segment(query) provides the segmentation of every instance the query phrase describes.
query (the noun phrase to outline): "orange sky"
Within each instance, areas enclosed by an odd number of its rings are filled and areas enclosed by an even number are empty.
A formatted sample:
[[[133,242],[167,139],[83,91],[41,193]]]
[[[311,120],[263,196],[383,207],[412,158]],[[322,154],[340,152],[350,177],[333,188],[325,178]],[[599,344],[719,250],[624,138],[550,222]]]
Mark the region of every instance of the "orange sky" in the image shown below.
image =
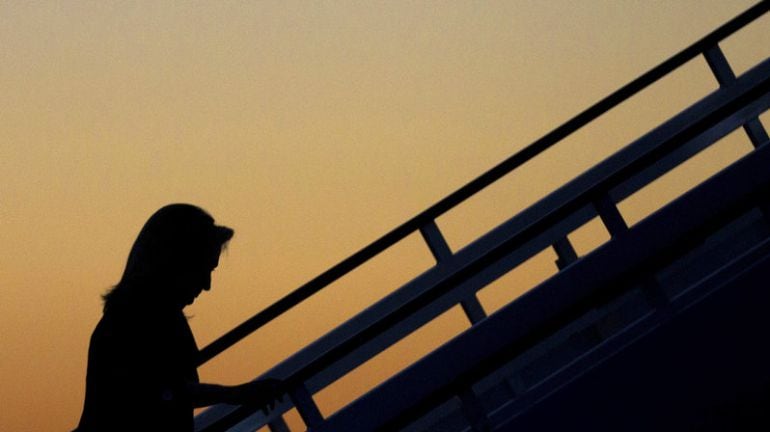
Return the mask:
[[[219,222],[234,227],[237,234],[215,275],[214,289],[187,310],[201,346],[431,204],[597,100],[755,3],[751,0],[541,2],[523,1],[389,2],[310,1],[220,2],[0,2],[0,291],[5,299],[0,304],[0,431],[66,430],[75,427],[82,404],[88,337],[100,314],[100,294],[119,279],[130,245],[147,216],[168,202],[192,202],[209,210]],[[461,246],[716,87],[700,58],[516,174],[438,220],[452,247]],[[203,380],[230,383],[248,380],[432,264],[427,250],[415,236],[200,370]],[[317,397],[326,414],[385,375],[464,328],[462,316],[455,309]],[[745,137],[735,134],[677,172],[622,204],[621,209],[631,222],[750,148]],[[738,73],[770,55],[769,16],[724,43],[725,52]],[[552,271],[552,256],[547,252],[479,294],[486,307],[495,308]],[[594,226],[575,233],[579,251],[589,250],[603,236]]]

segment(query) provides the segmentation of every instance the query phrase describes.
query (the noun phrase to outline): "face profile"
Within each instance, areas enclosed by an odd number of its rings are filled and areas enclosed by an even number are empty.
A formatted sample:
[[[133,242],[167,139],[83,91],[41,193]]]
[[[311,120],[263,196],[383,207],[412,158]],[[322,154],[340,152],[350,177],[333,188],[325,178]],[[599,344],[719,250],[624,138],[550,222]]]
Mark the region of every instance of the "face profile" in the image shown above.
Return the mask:
[[[154,307],[164,307],[181,308],[192,303],[199,294],[210,289],[212,271],[218,266],[220,253],[235,233],[231,228],[214,224],[214,218],[200,208],[189,204],[171,204],[160,209],[149,218],[137,237],[132,248],[121,280],[112,290],[105,295],[105,310],[114,306],[122,307],[124,302],[134,303],[129,306],[141,308]]]
[[[209,291],[211,288],[212,274],[218,265],[218,258],[212,263],[208,263],[199,267],[190,269],[178,275],[177,287],[173,289],[180,294],[180,302],[183,307],[192,304],[203,291]]]

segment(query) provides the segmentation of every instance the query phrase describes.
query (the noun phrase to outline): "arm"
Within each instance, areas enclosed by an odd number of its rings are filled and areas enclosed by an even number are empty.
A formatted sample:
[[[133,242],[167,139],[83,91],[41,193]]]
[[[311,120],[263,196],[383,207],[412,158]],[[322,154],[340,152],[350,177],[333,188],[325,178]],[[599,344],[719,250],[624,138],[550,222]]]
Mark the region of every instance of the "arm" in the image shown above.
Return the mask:
[[[227,386],[214,384],[196,383],[188,383],[187,387],[193,403],[193,407],[202,407],[222,403],[234,405],[248,405],[263,406],[270,409],[278,399],[279,400],[283,392],[281,380],[271,379],[263,379],[239,385],[231,386]]]

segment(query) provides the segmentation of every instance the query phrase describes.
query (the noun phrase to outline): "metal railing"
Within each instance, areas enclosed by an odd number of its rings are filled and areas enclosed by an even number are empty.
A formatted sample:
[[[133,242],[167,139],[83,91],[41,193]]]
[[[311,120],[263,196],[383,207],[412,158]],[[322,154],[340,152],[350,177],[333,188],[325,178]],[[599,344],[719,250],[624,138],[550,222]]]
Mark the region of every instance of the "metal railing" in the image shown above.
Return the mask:
[[[770,10],[770,0],[764,0],[728,22],[703,38],[598,102],[448,196],[310,281],[236,327],[201,350],[199,364],[203,364],[263,326],[408,236],[419,230],[437,262],[447,262],[453,256],[435,222],[437,218],[561,141],[568,136],[698,56],[704,56],[721,86],[728,88],[737,80],[717,44]],[[492,254],[481,260],[475,260],[442,280],[396,310],[384,315],[318,356],[309,364],[285,378],[292,389],[292,398],[307,425],[318,424],[324,420],[304,385],[305,381],[379,335],[387,329],[443,295],[451,284],[461,283],[463,278],[480,271],[480,267],[504,256]],[[613,199],[608,194],[611,188],[628,179],[671,151],[664,146],[638,159],[579,196],[545,215],[506,241],[506,245],[521,244],[547,229],[559,220],[569,216],[587,205],[592,206],[605,224],[609,232],[616,235],[626,228]],[[685,131],[670,137],[671,142],[682,143],[692,139],[711,124],[722,120],[757,96],[756,92],[737,97]],[[254,411],[243,406],[230,412],[217,424],[204,430],[221,430],[246,418]],[[472,323],[484,319],[485,313],[473,296],[459,301]],[[743,125],[755,146],[767,140],[767,134],[755,117]],[[565,237],[552,244],[564,266],[575,259],[574,251]]]
[[[515,420],[516,415],[533,406],[589,368],[599,365],[610,355],[695,304],[716,287],[730,281],[754,262],[770,260],[770,240],[766,216],[758,219],[765,228],[752,243],[740,241],[741,252],[707,269],[708,277],[689,280],[692,284],[658,301],[650,299],[649,292],[663,288],[658,282],[639,283],[644,278],[669,265],[705,243],[717,232],[734,229],[728,227],[732,222],[770,203],[770,147],[767,143],[696,187],[618,238],[546,281],[531,293],[507,305],[483,322],[458,336],[330,417],[314,431],[387,431],[400,430],[455,396],[465,405],[476,405],[477,413],[464,413],[467,421],[478,426],[452,429],[479,431],[498,430],[491,424]],[[645,307],[611,330],[603,323],[606,333],[597,337],[588,352],[555,365],[551,355],[547,362],[551,368],[528,385],[524,383],[508,404],[493,408],[483,406],[475,389],[481,381],[568,326],[577,323],[588,315],[588,320],[594,320],[614,304],[624,316],[631,311],[618,305],[618,299],[628,300],[633,292],[645,295]],[[519,363],[519,369],[505,370],[505,374],[513,372],[522,377],[538,374],[526,363]],[[666,359],[668,353],[655,351],[655,355]],[[711,317],[721,325],[723,317]],[[756,289],[764,292],[764,284],[760,283]],[[500,245],[501,250],[516,245]],[[640,371],[635,369],[627,372],[634,374]]]

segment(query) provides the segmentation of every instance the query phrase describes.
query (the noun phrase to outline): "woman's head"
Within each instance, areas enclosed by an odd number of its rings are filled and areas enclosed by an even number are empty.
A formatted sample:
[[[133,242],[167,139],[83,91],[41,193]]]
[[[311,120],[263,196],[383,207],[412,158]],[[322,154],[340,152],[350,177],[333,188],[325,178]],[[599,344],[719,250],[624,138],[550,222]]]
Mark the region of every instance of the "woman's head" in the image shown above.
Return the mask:
[[[188,204],[171,204],[160,209],[150,217],[138,235],[130,252],[124,273],[118,285],[105,296],[105,310],[112,303],[127,298],[182,307],[192,302],[202,290],[210,289],[210,272],[217,266],[220,253],[223,248],[232,237],[234,232],[228,227],[216,225],[213,218],[201,208]]]

